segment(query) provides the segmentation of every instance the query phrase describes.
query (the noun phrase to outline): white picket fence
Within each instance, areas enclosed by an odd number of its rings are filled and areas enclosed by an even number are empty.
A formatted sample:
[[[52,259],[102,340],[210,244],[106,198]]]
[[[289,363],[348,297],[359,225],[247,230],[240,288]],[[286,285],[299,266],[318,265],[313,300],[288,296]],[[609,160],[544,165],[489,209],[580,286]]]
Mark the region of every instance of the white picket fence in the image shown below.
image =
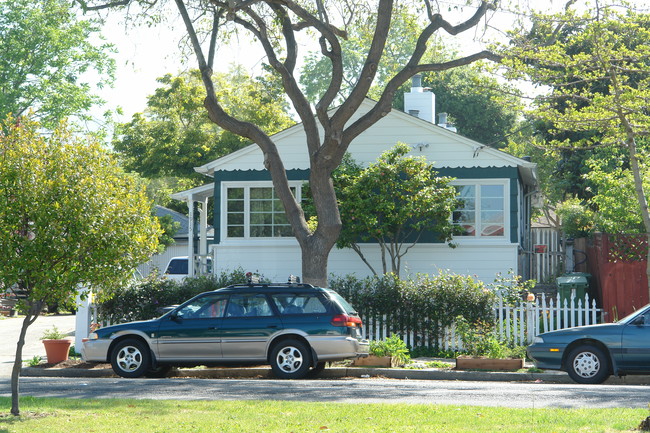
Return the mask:
[[[535,336],[548,331],[598,323],[602,316],[602,309],[597,308],[595,300],[590,300],[587,294],[584,299],[571,298],[562,300],[559,295],[555,297],[547,297],[543,294],[531,302],[522,301],[513,306],[505,303],[503,298],[499,297],[493,311],[496,324],[495,332],[501,341],[511,342],[517,345],[526,345],[532,342]],[[450,351],[462,351],[462,343],[453,326],[436,331],[434,326],[430,326],[431,332],[423,335],[409,330],[399,333],[404,342],[411,347],[425,346]],[[392,329],[397,329],[392,322],[401,316],[398,311],[391,317],[361,316],[364,324],[363,337],[372,340],[381,340],[385,339],[393,334]]]

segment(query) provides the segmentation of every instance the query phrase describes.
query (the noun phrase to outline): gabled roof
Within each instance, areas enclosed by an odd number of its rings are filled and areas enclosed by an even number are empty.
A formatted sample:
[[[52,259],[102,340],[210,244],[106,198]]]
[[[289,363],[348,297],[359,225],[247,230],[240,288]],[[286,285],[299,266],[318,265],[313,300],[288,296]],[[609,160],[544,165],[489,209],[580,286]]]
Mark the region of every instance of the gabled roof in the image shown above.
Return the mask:
[[[525,184],[533,185],[537,183],[536,164],[529,162],[457,134],[447,129],[398,110],[394,109],[383,118],[353,141],[349,149],[355,159],[362,163],[368,163],[375,160],[381,153],[400,141],[412,145],[415,155],[425,155],[437,168],[444,167],[517,167]],[[282,156],[286,169],[309,169],[309,162],[302,123],[297,124],[272,136]],[[194,169],[198,172],[213,177],[215,171],[248,170],[262,170],[264,157],[261,150],[255,143],[244,148]],[[377,103],[367,98],[350,122],[355,121]]]

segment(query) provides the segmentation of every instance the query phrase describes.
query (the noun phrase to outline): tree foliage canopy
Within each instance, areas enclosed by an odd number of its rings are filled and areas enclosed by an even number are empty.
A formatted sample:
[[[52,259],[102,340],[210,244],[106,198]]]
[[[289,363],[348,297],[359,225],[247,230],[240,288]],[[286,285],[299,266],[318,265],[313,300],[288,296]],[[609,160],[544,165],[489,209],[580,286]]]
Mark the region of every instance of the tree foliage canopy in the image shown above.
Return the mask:
[[[134,267],[147,260],[150,254],[155,252],[159,227],[150,216],[150,203],[141,191],[134,188],[135,180],[123,173],[111,156],[106,153],[98,143],[86,143],[74,136],[63,126],[47,137],[39,133],[39,124],[26,119],[17,122],[10,118],[2,125],[8,132],[0,138],[0,158],[3,169],[0,174],[0,279],[4,286],[10,288],[16,286],[27,293],[29,304],[64,301],[80,287],[100,287],[107,284],[116,284],[129,277]]]
[[[108,44],[96,45],[90,41],[99,40],[97,23],[90,20],[80,20],[68,2],[63,0],[4,0],[0,5],[0,79],[0,119],[5,119],[7,115],[20,116],[31,110],[44,126],[54,127],[60,119],[74,115],[82,115],[94,104],[99,102],[99,98],[92,93],[91,83],[83,81],[85,73],[93,71],[97,74],[97,85],[101,86],[111,82],[114,69],[114,62],[108,55],[112,49]]]
[[[507,85],[498,83],[496,79],[483,72],[479,66],[472,65],[435,73],[428,73],[423,75],[423,86],[429,87],[436,96],[436,113],[448,113],[450,122],[455,126],[459,134],[491,147],[501,148],[506,145],[508,136],[517,125],[518,110],[521,104],[516,91]]]
[[[157,80],[162,85],[149,97],[145,113],[135,113],[130,122],[118,125],[113,143],[114,150],[119,153],[127,170],[137,172],[146,178],[161,178],[170,176],[194,180],[192,187],[203,177],[195,174],[194,167],[204,164],[250,144],[249,140],[228,131],[211,122],[203,106],[205,91],[198,71],[191,71],[178,76],[166,75]],[[280,131],[292,124],[281,88],[272,84],[268,75],[253,79],[240,67],[234,67],[227,73],[215,73],[213,77],[217,93],[225,108],[230,114],[254,123],[270,134]]]

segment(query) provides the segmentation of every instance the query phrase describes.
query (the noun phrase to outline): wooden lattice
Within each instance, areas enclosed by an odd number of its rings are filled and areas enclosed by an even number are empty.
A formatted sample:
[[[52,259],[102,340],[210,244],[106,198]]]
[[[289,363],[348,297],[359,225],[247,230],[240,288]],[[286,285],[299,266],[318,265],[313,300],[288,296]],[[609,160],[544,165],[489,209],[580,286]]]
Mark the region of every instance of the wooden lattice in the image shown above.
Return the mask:
[[[609,235],[609,242],[608,261],[613,263],[622,262],[631,262],[644,261],[647,259],[648,247],[648,240],[647,235],[640,234],[638,235]]]

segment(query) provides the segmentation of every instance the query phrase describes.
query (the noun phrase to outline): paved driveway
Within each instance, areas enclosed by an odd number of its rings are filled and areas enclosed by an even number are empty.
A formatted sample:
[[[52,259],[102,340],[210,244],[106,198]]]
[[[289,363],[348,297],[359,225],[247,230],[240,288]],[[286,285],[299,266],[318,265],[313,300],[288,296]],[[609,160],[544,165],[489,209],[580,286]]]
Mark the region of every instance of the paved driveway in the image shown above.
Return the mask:
[[[75,315],[55,315],[53,316],[41,316],[28,328],[25,345],[23,348],[23,360],[29,360],[36,356],[40,356],[45,359],[45,351],[40,339],[44,331],[55,325],[61,331],[70,335],[74,335],[75,325]],[[10,377],[21,327],[23,322],[23,318],[0,318],[0,378],[5,377]]]

